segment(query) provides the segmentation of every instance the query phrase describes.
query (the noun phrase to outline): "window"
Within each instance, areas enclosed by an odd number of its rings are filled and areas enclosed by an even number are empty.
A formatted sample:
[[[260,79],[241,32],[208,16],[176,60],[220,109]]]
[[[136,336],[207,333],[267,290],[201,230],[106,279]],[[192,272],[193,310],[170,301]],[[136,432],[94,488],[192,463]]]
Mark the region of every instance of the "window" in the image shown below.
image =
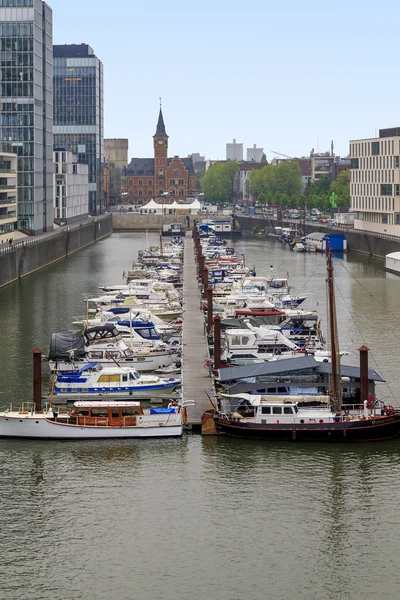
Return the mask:
[[[381,184],[381,195],[384,196],[391,196],[392,194],[392,184]]]
[[[173,189],[172,188],[169,192],[170,195],[173,196],[175,195],[175,190]]]
[[[92,408],[91,411],[91,416],[94,417],[108,417],[108,409],[106,408]]]
[[[353,169],[358,169],[359,167],[359,159],[357,158],[351,158],[350,163],[350,168]]]
[[[170,185],[175,185],[175,179],[170,179],[169,181]]]
[[[293,414],[293,412],[292,407],[284,407],[284,414],[287,415]]]
[[[158,173],[159,177],[162,177],[164,173],[163,169],[159,169]]]
[[[268,407],[262,407],[261,411],[263,415],[264,414],[271,414],[271,407],[267,406]]]
[[[400,195],[400,186],[399,184],[395,184],[395,195],[398,196]]]
[[[132,416],[137,415],[139,414],[137,409],[133,408],[123,408],[122,411],[122,416]]]
[[[112,409],[112,417],[114,418],[118,418],[119,416],[119,410],[117,407],[116,409]]]
[[[122,380],[123,382],[127,382],[128,381],[128,377],[125,373],[123,376],[122,374]]]
[[[179,185],[184,185],[184,179],[179,179]]]
[[[395,156],[394,158],[395,164],[394,163],[395,168],[399,168],[399,156]]]
[[[273,410],[273,414],[277,415],[281,415],[282,413],[282,407],[275,407],[274,405]]]
[[[371,154],[374,155],[379,155],[379,142],[372,142],[371,145]]]
[[[159,189],[159,193],[160,197],[164,192],[164,189],[162,188]]]
[[[150,179],[148,179],[148,186],[151,186],[152,184],[152,180]]]
[[[143,190],[139,190],[138,194],[140,195],[138,196],[142,196],[143,194]]]
[[[138,185],[143,185],[143,180],[141,179],[138,180]]]
[[[148,196],[151,197],[152,195],[152,191],[150,190],[148,190]]]
[[[77,174],[78,170],[78,166],[77,164],[73,164],[73,174]]]
[[[180,171],[177,169],[175,169],[173,174],[176,176],[179,176],[180,175]]]

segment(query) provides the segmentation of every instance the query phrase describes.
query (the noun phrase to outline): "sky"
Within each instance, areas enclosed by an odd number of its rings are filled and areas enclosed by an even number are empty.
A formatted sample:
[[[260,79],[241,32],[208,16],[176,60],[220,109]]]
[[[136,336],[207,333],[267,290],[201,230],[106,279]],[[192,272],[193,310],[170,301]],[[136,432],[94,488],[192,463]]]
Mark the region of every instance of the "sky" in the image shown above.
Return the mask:
[[[329,150],[333,139],[336,155],[347,156],[350,139],[374,137],[380,128],[400,126],[400,91],[398,39],[400,4],[397,0],[362,0],[325,2],[312,0],[144,0],[47,0],[53,10],[54,44],[88,43],[103,63],[105,74],[105,137],[128,137],[130,157],[147,157],[153,154],[152,137],[155,132],[161,96],[166,129],[169,136],[170,155],[186,156],[196,151],[210,159],[224,159],[226,144],[234,138],[246,147],[263,147],[269,160],[273,158],[273,151],[296,157]]]

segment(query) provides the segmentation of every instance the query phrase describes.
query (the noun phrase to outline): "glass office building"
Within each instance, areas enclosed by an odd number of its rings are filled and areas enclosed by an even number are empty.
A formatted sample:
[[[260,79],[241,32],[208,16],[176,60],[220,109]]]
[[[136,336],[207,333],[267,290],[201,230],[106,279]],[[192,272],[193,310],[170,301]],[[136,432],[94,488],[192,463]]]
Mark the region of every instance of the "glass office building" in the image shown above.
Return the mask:
[[[17,154],[18,182],[18,227],[37,233],[50,230],[53,226],[53,68],[52,45],[52,10],[43,0],[0,0],[0,151]]]
[[[79,162],[88,164],[89,170],[89,213],[94,214],[99,214],[103,212],[104,124],[103,87],[103,66],[91,47],[85,44],[73,45],[57,45],[53,46],[54,70],[54,143],[57,148],[62,148],[77,155]]]

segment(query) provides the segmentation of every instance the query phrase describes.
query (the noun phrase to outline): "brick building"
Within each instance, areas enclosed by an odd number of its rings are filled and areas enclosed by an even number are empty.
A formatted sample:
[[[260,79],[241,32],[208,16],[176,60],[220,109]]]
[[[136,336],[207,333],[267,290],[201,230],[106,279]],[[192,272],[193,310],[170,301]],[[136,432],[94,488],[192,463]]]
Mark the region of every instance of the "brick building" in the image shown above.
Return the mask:
[[[196,192],[196,179],[192,158],[181,158],[177,156],[168,159],[168,136],[166,132],[161,107],[156,132],[153,138],[154,158],[133,158],[127,168],[123,170],[121,181],[121,192],[125,203],[145,204],[152,198],[164,203],[171,202],[175,200],[184,200]]]

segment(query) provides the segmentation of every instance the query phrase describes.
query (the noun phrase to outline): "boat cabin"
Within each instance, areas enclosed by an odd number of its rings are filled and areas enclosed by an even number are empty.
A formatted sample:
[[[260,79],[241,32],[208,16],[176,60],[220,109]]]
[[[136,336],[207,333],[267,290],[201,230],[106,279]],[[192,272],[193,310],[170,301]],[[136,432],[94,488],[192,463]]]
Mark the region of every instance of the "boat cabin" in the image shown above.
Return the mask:
[[[75,403],[73,408],[69,414],[69,420],[74,419],[76,425],[89,426],[110,426],[114,427],[136,426],[137,422],[137,417],[144,415],[141,403],[131,401],[107,402],[103,401],[97,402],[84,401]]]

